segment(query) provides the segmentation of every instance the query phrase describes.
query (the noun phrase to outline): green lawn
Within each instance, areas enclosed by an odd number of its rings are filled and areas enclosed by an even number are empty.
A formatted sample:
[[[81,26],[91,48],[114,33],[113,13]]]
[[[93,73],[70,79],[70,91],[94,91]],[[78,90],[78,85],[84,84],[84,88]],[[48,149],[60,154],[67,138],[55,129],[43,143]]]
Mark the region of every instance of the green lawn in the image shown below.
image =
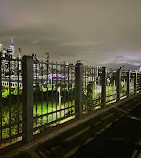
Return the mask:
[[[6,126],[6,125],[10,124],[10,116],[11,118],[11,123],[17,122],[22,120],[22,105],[21,103],[19,107],[16,105],[11,105],[10,110],[8,106],[3,106],[2,109],[2,126]],[[66,103],[62,103],[60,107],[58,103],[56,104],[48,103],[48,106],[45,102],[42,104],[40,103],[36,104],[38,105],[34,104],[33,109],[33,116],[39,116],[47,113],[54,112],[57,110],[69,107],[72,105],[70,104],[74,105],[74,101],[72,102]],[[48,122],[51,122],[64,116],[68,111],[69,110],[71,110],[71,107],[70,109],[66,109],[64,113],[64,110],[60,111],[59,112],[50,114],[36,120],[34,120],[33,124],[33,128],[36,127],[43,125]],[[6,128],[2,130],[2,137],[4,138],[8,138],[10,135],[10,129],[8,128]],[[18,133],[18,126],[16,125],[12,127],[11,128],[11,135],[14,135]],[[70,119],[73,119],[74,117],[73,115],[72,117],[62,120],[60,123],[62,123]],[[20,124],[19,127],[19,132],[22,132],[22,124]],[[73,106],[72,111],[73,109],[73,113],[75,113],[75,110]],[[11,111],[11,117],[9,112],[9,111]],[[57,124],[52,124],[52,126],[56,125]],[[19,113],[18,111],[19,108]],[[47,110],[48,108],[48,112]],[[58,123],[60,122],[56,122]]]

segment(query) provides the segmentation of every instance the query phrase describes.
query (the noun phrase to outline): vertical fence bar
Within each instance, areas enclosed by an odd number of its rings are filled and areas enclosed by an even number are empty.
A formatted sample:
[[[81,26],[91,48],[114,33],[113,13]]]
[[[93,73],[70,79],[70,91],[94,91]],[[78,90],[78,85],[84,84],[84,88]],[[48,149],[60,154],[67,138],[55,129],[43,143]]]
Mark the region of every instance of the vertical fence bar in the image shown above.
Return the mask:
[[[131,72],[129,70],[127,73],[127,97],[130,97],[130,78]]]
[[[1,54],[2,54],[0,51],[0,127],[2,127],[2,79],[1,76],[2,78],[2,73],[1,69],[2,65]],[[2,128],[0,131],[0,142],[2,139]]]
[[[11,62],[10,58],[11,60],[10,56],[8,60],[8,64],[9,68],[8,66],[9,72],[8,71],[9,75],[9,124],[11,124],[11,73],[12,75],[11,68]],[[11,132],[11,127],[9,127],[9,134],[10,138],[12,133]]]
[[[75,67],[75,108],[76,118],[80,118],[82,115],[82,97],[83,83],[83,64],[79,61],[77,61],[77,63]]]
[[[33,60],[31,56],[23,56],[22,63],[22,71],[23,87],[23,141],[26,142],[30,142],[33,138]]]
[[[58,73],[59,75],[58,70],[58,65],[56,61],[56,69],[55,67],[56,71],[56,80],[55,85],[56,83],[55,87],[56,85],[56,95],[55,93],[56,97],[56,121],[57,119],[57,110],[58,104],[57,106],[58,102]]]
[[[49,78],[48,79],[49,71],[49,61],[47,59],[46,63],[47,61],[46,68],[47,77],[46,80],[47,86],[46,97],[46,101],[47,105],[46,103],[47,111],[47,124],[48,122],[48,92]]]
[[[38,72],[38,68],[39,64],[37,63],[36,62],[35,67],[36,81],[36,87],[35,91],[36,101],[35,99],[36,105],[36,117],[38,114],[37,115],[38,106],[38,93],[39,89],[38,76],[37,77]],[[37,120],[36,122],[36,127],[37,125]]]
[[[117,88],[116,90],[117,92],[117,102],[121,101],[120,100],[120,96],[121,88],[121,69],[118,69],[117,72],[116,84]]]
[[[134,78],[134,94],[138,93],[137,92],[137,72],[135,72],[134,75],[135,75]]]
[[[43,113],[43,105],[44,107],[43,103],[44,105],[43,101],[44,97],[43,99],[43,61],[41,61],[41,116]],[[43,117],[41,117],[41,124],[43,124]]]
[[[19,132],[19,116],[20,106],[19,93],[19,59],[18,57],[17,64],[17,69],[18,81],[18,85],[17,86],[18,90],[17,101],[17,105],[18,107],[17,106],[18,110],[17,114],[18,122],[18,134]]]
[[[64,64],[64,82],[63,80],[64,84],[64,89],[63,87],[64,91],[63,89],[64,93],[63,100],[64,108],[64,117],[66,113],[65,112],[66,112],[65,107],[66,109],[66,74],[67,76],[66,71],[66,67],[65,60],[63,66]],[[68,111],[67,110],[67,112],[68,112]]]
[[[106,67],[102,67],[102,79],[101,77],[102,81],[102,90],[101,94],[102,102],[102,107],[103,109],[106,105]]]
[[[54,64],[52,60],[52,62],[51,66],[52,64],[51,69],[51,74],[52,72],[51,77],[52,75],[51,80],[51,109],[52,111],[50,112],[53,112],[53,106],[54,102],[53,97],[53,89],[54,85],[52,84],[54,84],[53,75],[54,77],[53,72],[53,66]],[[53,117],[54,113],[52,113],[51,116],[52,116],[51,121],[53,121]]]
[[[70,75],[69,68],[69,64],[67,65],[68,71],[67,69],[68,74],[67,75],[68,82],[67,85],[68,83],[67,92],[68,90],[67,96],[68,94],[67,98],[68,102],[67,100],[68,104],[68,111],[70,111],[69,106],[69,95],[70,91],[69,86],[70,82],[69,79],[70,81],[69,73]]]
[[[70,96],[71,102],[71,110],[72,112],[72,108],[73,96],[73,72],[72,74],[73,70],[73,67],[71,67],[71,81],[70,79],[71,83],[70,91],[71,97]],[[74,111],[74,110],[73,109],[73,111]]]
[[[139,73],[139,78],[140,76],[139,83],[139,90],[141,94],[141,73]]]

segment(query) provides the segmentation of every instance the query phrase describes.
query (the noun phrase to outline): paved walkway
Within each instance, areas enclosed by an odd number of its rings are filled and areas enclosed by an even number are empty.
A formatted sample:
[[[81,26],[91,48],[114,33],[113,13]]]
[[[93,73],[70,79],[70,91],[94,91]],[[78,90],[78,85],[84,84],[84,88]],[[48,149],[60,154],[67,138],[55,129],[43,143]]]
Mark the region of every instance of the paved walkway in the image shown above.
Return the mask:
[[[114,107],[109,110],[104,112],[85,122],[65,131],[65,132],[59,135],[54,138],[34,146],[25,151],[22,151],[12,158],[44,158],[46,157],[51,158],[60,158],[64,157],[81,158],[85,157],[108,158],[112,157],[113,158],[128,158],[133,156],[139,154],[140,145],[138,143],[141,136],[141,98],[137,96],[137,98],[126,103],[124,103],[116,107]]]
[[[141,156],[141,110],[141,105],[139,108],[139,106],[129,114],[131,114],[131,116],[125,116],[121,118],[109,128],[99,135],[85,146],[84,146],[75,154],[70,158],[75,158],[90,157],[93,155],[97,158],[133,158],[131,157],[136,158]],[[137,115],[140,110],[140,117],[137,117]]]

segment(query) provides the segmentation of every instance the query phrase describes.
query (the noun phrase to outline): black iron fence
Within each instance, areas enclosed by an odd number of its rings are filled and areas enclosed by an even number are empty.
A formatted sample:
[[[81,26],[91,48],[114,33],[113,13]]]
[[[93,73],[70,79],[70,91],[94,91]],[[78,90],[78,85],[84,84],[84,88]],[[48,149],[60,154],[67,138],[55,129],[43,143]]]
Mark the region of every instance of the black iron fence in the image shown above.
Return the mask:
[[[82,109],[84,114],[93,109],[97,109],[101,103],[101,80],[102,68],[98,67],[95,67],[83,66],[83,77],[82,75],[83,81],[83,86],[82,90],[83,88],[82,99]]]
[[[21,60],[17,59],[5,58],[1,58],[0,61],[0,144],[1,146],[5,145],[4,143],[14,142],[18,140],[21,140],[22,134],[22,127],[23,123],[22,114],[22,87],[21,68]],[[16,69],[13,68],[15,65]]]
[[[117,89],[116,85],[118,84],[116,84],[117,80],[116,82],[117,76],[117,71],[109,72],[111,71],[107,70],[106,75],[106,104],[108,105],[109,104],[117,101]]]
[[[74,98],[75,78],[75,67],[76,66],[65,63],[57,64],[59,63],[50,62],[52,63],[38,62],[34,61],[34,66],[33,73],[34,71],[33,80],[34,97],[33,118],[33,124],[34,132],[36,133],[41,131],[41,129],[50,126],[54,126],[62,123],[69,120],[71,118],[75,118],[75,103]]]
[[[141,73],[139,72],[124,71],[120,70],[114,71],[110,71],[104,67],[100,67],[84,66],[79,60],[76,65],[66,63],[62,63],[46,62],[35,60],[29,56],[24,56],[21,60],[17,59],[5,58],[0,58],[0,148],[1,148],[17,141],[22,141],[27,142],[32,141],[35,135],[39,135],[43,130],[53,127],[73,119],[81,118],[84,114],[104,108],[114,102],[118,102],[122,99],[126,98],[141,92]]]

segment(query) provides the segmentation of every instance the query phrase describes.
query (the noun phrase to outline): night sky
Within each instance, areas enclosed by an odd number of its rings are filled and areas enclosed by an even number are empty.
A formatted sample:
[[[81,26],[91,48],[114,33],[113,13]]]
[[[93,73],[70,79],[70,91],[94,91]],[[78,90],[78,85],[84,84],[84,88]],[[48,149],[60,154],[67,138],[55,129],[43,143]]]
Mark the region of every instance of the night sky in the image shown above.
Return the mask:
[[[93,65],[106,65],[107,63],[116,64],[124,64],[126,63],[141,66],[141,0],[27,0],[0,0],[0,42],[5,47],[9,46],[11,37],[13,37],[16,48],[16,55],[20,46],[22,50],[22,54],[26,54],[31,55],[34,51],[40,59],[44,58],[45,52],[50,51],[50,59],[57,61],[63,61],[76,62],[77,59],[83,60],[84,64]]]

